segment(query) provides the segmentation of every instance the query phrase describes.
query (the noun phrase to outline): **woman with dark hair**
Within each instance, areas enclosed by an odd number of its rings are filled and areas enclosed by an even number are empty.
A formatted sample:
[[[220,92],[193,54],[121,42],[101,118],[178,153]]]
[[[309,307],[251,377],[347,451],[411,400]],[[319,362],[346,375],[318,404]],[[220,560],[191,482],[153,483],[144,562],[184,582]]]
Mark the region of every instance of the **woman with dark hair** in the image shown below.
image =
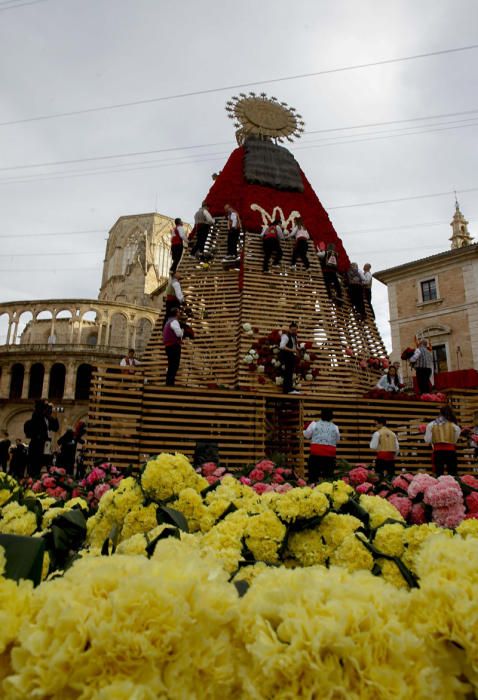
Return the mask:
[[[308,462],[308,479],[309,483],[316,483],[320,477],[325,478],[333,478],[336,461],[336,446],[340,439],[340,435],[338,427],[332,422],[333,418],[333,411],[329,408],[323,408],[321,412],[321,420],[311,422],[303,433],[305,438],[310,440],[310,452]]]
[[[457,424],[456,418],[450,406],[446,405],[440,409],[438,418],[431,422],[427,425],[424,437],[425,443],[432,444],[433,450],[433,462],[437,476],[443,475],[446,466],[448,474],[453,475],[457,475],[457,463],[456,444],[461,433],[461,429]]]
[[[376,388],[384,390],[388,392],[395,392],[400,391],[400,384],[398,375],[396,367],[392,365],[388,368],[388,372],[381,377],[377,383]]]

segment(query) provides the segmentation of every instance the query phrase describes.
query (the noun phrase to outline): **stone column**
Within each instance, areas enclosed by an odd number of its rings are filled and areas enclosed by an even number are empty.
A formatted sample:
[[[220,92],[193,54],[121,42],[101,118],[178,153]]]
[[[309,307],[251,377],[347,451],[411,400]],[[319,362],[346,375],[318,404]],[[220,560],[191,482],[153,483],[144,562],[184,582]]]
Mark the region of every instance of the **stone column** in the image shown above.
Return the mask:
[[[41,395],[42,398],[48,398],[48,393],[50,377],[50,371],[53,363],[49,362],[49,363],[45,362],[44,365],[44,372],[43,385]]]
[[[28,363],[24,363],[24,375],[22,391],[21,398],[24,399],[28,399],[29,388],[30,378],[30,374],[32,363],[30,362]]]
[[[63,399],[74,399],[75,395],[76,377],[76,371],[77,369],[75,361],[69,361],[66,365],[65,385]]]
[[[9,397],[9,391],[11,376],[11,365],[2,365],[2,374],[0,380],[0,398],[4,399]]]

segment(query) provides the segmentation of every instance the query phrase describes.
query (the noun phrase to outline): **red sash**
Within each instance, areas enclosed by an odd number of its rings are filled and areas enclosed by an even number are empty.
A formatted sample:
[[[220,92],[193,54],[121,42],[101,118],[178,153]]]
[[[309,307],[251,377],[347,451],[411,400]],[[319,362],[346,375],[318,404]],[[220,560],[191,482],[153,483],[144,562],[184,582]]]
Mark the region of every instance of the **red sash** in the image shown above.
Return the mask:
[[[336,447],[334,446],[315,443],[311,443],[310,448],[310,454],[313,455],[329,457],[336,457]]]
[[[378,451],[376,454],[377,459],[383,460],[386,461],[394,461],[396,456],[395,452],[385,451]]]
[[[433,450],[436,451],[456,451],[456,446],[455,444],[447,443],[435,443],[433,446]]]

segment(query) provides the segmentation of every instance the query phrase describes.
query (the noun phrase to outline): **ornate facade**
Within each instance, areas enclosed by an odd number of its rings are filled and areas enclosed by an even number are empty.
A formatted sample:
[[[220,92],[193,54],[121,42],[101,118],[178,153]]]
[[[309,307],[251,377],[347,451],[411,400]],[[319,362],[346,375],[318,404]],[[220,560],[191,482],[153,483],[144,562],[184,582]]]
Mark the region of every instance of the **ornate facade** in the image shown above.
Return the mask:
[[[98,299],[62,299],[8,302],[0,304],[0,429],[7,430],[12,441],[23,437],[23,424],[31,413],[33,401],[44,396],[63,409],[59,414],[60,432],[80,419],[86,418],[92,369],[100,363],[118,362],[131,346],[141,358],[162,304],[162,294],[167,278],[170,262],[169,235],[173,220],[158,213],[120,217],[109,233]]]
[[[433,346],[435,371],[439,372],[466,369],[478,369],[478,245],[468,231],[468,223],[456,203],[452,223],[451,250],[375,273],[375,278],[387,285],[388,289],[393,358],[398,360],[403,349],[413,344],[415,337],[429,339]]]

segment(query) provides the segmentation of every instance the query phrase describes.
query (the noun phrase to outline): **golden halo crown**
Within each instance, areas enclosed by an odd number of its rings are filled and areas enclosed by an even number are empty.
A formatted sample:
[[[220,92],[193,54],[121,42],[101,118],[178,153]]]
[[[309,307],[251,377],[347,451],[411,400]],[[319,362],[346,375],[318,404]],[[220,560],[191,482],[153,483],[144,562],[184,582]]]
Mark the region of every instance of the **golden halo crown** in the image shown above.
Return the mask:
[[[289,107],[286,102],[279,102],[276,97],[269,97],[264,93],[257,94],[251,91],[249,94],[241,93],[237,96],[233,96],[226,104],[226,110],[230,118],[234,120],[237,140],[241,145],[248,136],[255,135],[260,137],[273,139],[278,142],[286,140],[291,142],[295,138],[299,138],[304,131],[305,124],[301,116],[293,107]]]

